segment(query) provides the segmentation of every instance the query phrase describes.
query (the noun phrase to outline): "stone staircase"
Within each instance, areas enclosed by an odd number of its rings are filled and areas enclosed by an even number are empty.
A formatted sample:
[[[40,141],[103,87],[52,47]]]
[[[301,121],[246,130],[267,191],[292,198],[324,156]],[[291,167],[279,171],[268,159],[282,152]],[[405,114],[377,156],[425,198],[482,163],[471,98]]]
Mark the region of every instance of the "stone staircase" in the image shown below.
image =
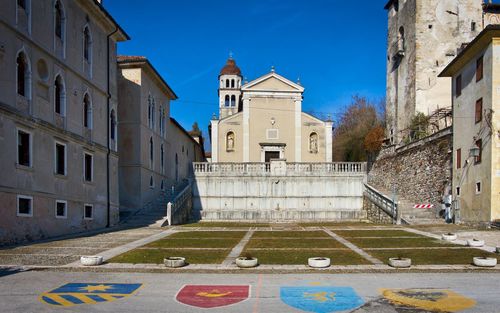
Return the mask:
[[[445,224],[444,219],[438,217],[437,214],[438,210],[440,210],[440,206],[438,207],[434,206],[433,208],[427,209],[414,208],[414,206],[417,202],[408,200],[400,195],[398,195],[398,209],[400,210],[402,222],[413,225],[430,224]],[[390,198],[392,198],[392,192],[380,186],[375,186],[379,191]]]
[[[161,227],[165,220],[167,213],[167,204],[173,200],[187,185],[189,181],[181,181],[174,189],[174,194],[171,190],[161,192],[160,196],[156,199],[148,203],[141,209],[129,214],[121,219],[120,224],[127,227]]]

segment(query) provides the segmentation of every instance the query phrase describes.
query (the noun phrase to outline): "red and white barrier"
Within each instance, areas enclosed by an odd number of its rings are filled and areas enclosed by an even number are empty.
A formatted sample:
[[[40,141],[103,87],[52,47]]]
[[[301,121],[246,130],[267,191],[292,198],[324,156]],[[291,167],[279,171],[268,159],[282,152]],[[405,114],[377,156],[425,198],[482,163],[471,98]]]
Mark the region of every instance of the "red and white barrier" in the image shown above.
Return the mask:
[[[422,209],[426,209],[433,208],[433,204],[415,204],[413,208]]]

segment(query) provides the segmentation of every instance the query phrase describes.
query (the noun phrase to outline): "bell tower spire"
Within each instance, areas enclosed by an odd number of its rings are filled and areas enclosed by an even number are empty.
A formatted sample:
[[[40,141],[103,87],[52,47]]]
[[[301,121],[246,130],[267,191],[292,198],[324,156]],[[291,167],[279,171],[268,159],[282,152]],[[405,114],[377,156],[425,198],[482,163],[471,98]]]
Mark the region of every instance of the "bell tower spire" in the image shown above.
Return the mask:
[[[219,116],[221,119],[239,112],[239,110],[241,99],[241,88],[242,78],[241,71],[233,58],[233,54],[230,50],[229,56],[224,67],[221,70],[219,76],[219,87],[218,91],[219,97]]]

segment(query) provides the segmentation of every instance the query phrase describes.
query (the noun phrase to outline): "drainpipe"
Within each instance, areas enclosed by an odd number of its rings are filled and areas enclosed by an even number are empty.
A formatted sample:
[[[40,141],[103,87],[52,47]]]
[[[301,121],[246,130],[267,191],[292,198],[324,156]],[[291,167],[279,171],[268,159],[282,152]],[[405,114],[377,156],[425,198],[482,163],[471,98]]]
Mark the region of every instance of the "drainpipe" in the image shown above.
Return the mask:
[[[110,126],[111,128],[110,121],[110,99],[111,101],[110,87],[110,39],[114,34],[118,32],[118,27],[115,26],[115,30],[111,33],[107,35],[107,47],[106,51],[107,63],[107,145],[106,168],[106,173],[107,179],[106,183],[107,197],[107,219],[106,228],[110,228],[110,167],[110,156],[111,152],[110,145]]]

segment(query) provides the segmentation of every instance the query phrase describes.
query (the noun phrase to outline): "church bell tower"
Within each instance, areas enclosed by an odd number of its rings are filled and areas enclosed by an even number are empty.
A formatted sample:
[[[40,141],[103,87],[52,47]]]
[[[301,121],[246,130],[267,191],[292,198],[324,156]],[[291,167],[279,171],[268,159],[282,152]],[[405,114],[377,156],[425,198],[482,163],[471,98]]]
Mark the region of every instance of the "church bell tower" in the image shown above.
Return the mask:
[[[235,60],[230,55],[225,65],[221,70],[219,76],[219,87],[218,91],[219,97],[219,118],[221,119],[234,114],[240,111],[241,91],[242,76],[240,68],[236,64]]]

